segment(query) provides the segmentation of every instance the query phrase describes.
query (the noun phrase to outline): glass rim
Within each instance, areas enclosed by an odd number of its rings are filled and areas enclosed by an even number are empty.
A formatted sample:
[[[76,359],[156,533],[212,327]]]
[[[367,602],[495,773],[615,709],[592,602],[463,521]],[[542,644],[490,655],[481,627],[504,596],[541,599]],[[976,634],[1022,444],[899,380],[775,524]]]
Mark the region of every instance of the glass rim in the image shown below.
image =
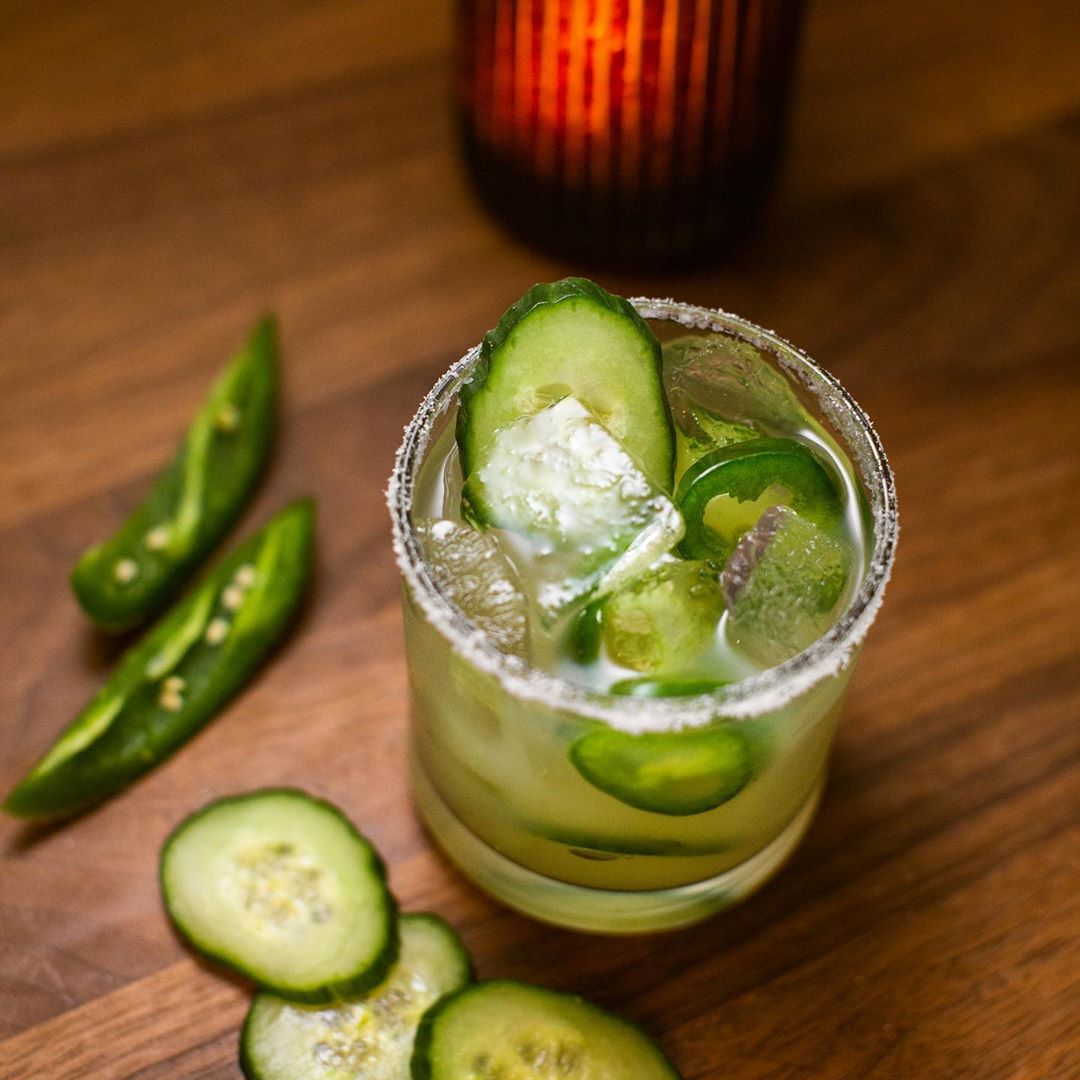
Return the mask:
[[[496,678],[508,694],[525,701],[599,720],[629,732],[663,731],[702,726],[718,719],[748,719],[776,711],[844,669],[864,639],[879,610],[892,569],[899,531],[895,479],[870,418],[838,380],[802,351],[773,332],[723,310],[662,299],[636,297],[629,300],[643,318],[672,322],[691,329],[730,333],[768,352],[782,369],[810,391],[849,455],[869,500],[874,536],[862,583],[833,627],[800,653],[778,665],[707,693],[685,697],[641,699],[608,694],[577,685],[500,651],[441,591],[426,565],[410,515],[417,474],[425,458],[435,424],[449,408],[479,357],[480,345],[473,346],[437,380],[406,427],[386,492],[392,525],[393,550],[404,581],[428,621],[468,663]]]

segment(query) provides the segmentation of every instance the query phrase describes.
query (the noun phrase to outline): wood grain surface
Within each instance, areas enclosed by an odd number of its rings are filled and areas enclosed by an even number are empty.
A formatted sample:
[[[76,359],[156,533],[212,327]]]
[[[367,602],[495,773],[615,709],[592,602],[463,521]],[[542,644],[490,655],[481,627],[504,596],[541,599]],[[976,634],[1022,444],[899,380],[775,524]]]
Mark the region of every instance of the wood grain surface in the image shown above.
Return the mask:
[[[5,0],[0,16],[0,781],[7,788],[94,690],[118,652],[80,617],[65,580],[79,552],[110,531],[167,457],[214,373],[260,311],[279,312],[286,362],[283,434],[271,477],[241,528],[249,531],[292,494],[311,491],[321,502],[318,582],[301,626],[275,661],[224,715],[163,768],[90,815],[42,832],[0,820],[0,1078],[236,1078],[236,1040],[247,989],[196,963],[168,929],[154,879],[159,845],[173,824],[212,796],[288,781],[339,802],[383,851],[404,908],[439,910],[459,928],[485,976],[518,976],[583,993],[647,1026],[690,1079],[823,1078],[1080,1078],[1080,296],[1080,7],[1072,0],[990,5],[969,0],[820,0],[810,10],[787,173],[775,208],[754,247],[727,268],[672,276],[603,277],[609,288],[721,305],[779,330],[835,371],[874,417],[898,475],[903,531],[895,577],[855,679],[822,812],[790,866],[750,903],[690,931],[615,941],[553,930],[503,909],[463,881],[430,846],[411,812],[404,772],[406,701],[398,595],[382,492],[400,432],[424,390],[530,283],[581,270],[520,248],[476,207],[459,169],[448,110],[450,13],[445,0],[251,0],[247,3]]]

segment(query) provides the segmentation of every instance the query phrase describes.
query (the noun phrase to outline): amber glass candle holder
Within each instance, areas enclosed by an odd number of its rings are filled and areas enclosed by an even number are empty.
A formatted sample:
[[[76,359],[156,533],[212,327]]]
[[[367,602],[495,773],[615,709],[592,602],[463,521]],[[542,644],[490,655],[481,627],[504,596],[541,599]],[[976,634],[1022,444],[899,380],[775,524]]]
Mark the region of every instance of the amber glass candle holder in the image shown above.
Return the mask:
[[[803,6],[802,0],[458,0],[457,92],[466,160],[480,196],[511,229],[543,247],[591,262],[642,266],[722,257],[756,221],[775,175],[783,141],[793,64]]]

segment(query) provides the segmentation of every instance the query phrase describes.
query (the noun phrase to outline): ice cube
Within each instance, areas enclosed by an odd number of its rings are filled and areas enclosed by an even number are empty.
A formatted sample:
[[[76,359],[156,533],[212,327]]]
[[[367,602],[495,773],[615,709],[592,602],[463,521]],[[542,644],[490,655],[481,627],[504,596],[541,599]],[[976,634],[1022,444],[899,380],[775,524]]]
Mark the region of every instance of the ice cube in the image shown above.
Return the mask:
[[[695,659],[713,640],[725,606],[723,593],[714,569],[704,560],[671,562],[650,571],[607,598],[602,607],[602,637],[609,657],[623,667],[652,674],[689,669]]]
[[[521,418],[497,431],[485,461],[466,481],[464,503],[472,516],[496,528],[543,619],[548,624],[594,589],[608,590],[641,572],[682,539],[682,517],[666,494],[652,484],[618,441],[574,397],[568,397],[534,415]]]
[[[784,434],[806,426],[811,420],[785,376],[772,365],[765,352],[750,343],[726,334],[714,333],[680,338],[665,344],[663,350],[665,387],[678,426],[693,437],[696,428],[706,435],[728,437],[745,425],[768,434]],[[703,418],[735,428],[725,433],[721,428],[711,433]]]
[[[425,520],[417,523],[416,530],[422,550],[435,582],[467,618],[482,631],[502,652],[526,658],[529,650],[528,606],[518,578],[494,537],[477,531],[470,526],[449,520]]]
[[[829,629],[841,609],[852,570],[853,554],[848,543],[826,532],[787,507],[777,506],[764,511],[754,528],[743,536],[726,563],[720,579],[728,606],[727,634],[730,642],[761,666],[775,665],[800,652]]]
[[[714,415],[704,408],[693,403],[684,389],[680,387],[673,387],[669,389],[668,403],[675,426],[677,455],[676,475],[679,476],[705,453],[734,443],[756,438],[759,433],[749,426],[728,421]]]

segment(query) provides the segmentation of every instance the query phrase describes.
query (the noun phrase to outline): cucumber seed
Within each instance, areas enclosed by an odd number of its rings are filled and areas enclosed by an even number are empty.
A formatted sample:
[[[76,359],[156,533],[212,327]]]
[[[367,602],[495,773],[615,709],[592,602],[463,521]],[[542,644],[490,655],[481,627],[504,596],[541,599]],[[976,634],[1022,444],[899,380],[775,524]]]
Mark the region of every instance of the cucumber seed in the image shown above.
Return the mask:
[[[211,620],[207,626],[204,637],[206,643],[212,646],[220,645],[224,641],[228,634],[230,624],[227,620],[218,617]]]
[[[241,906],[250,913],[280,927],[298,923],[324,923],[333,916],[333,910],[325,889],[327,874],[317,862],[288,842],[279,842],[243,851],[234,856],[235,872],[233,882]]]

